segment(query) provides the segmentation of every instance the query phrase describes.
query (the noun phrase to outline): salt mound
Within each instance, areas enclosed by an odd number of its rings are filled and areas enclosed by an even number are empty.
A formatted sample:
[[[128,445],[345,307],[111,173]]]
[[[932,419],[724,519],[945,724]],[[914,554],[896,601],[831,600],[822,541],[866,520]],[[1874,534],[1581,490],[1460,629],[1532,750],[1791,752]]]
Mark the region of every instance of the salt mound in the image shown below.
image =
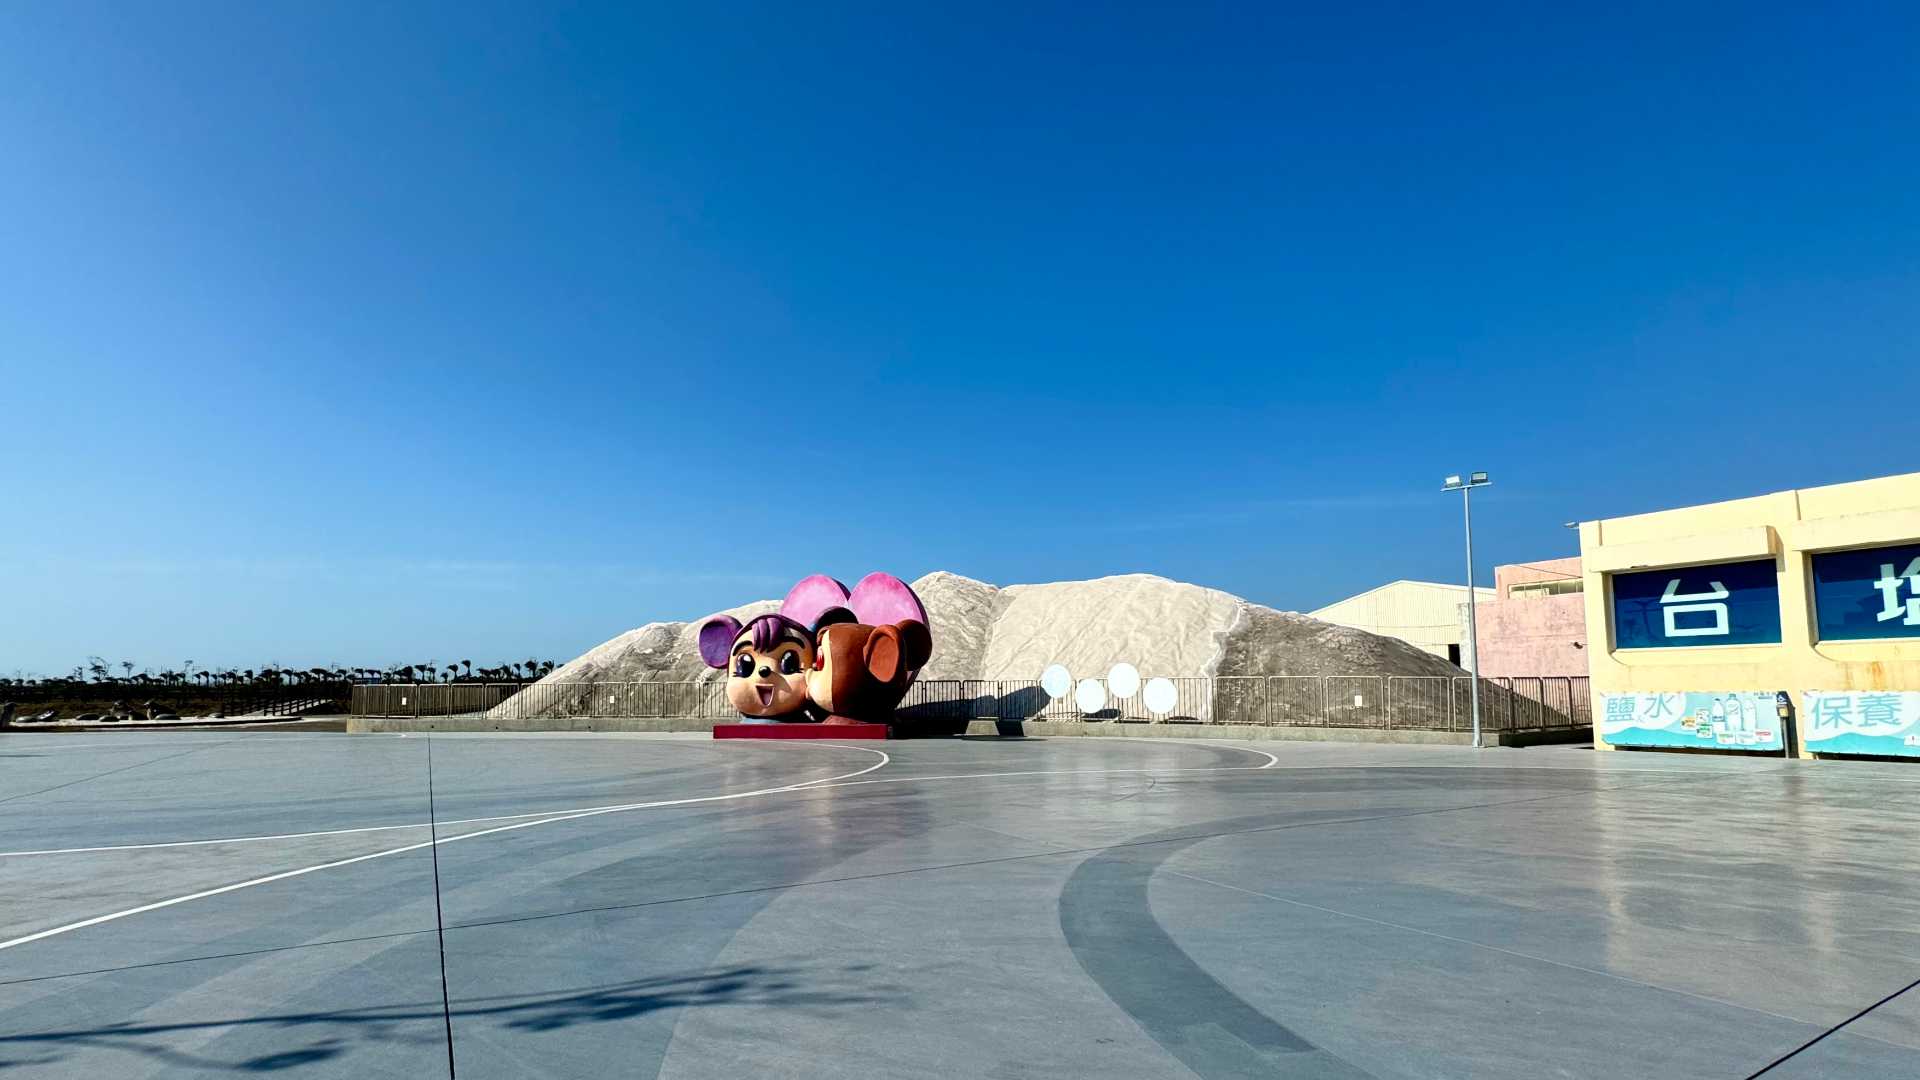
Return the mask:
[[[918,678],[929,680],[978,679],[994,625],[996,611],[1002,590],[992,585],[943,571],[937,571],[914,581],[911,586],[927,610],[935,653]]]
[[[1047,665],[1061,662],[1077,677],[1100,677],[1116,662],[1132,662],[1144,676],[1191,677],[1243,675],[1459,675],[1462,669],[1404,642],[1251,603],[1221,591],[1140,573],[1089,580],[999,587],[951,573],[937,571],[912,583],[929,612],[935,651],[920,680],[1036,680]],[[541,683],[659,682],[718,683],[725,675],[700,661],[696,638],[700,621],[652,623],[618,636],[554,671]],[[724,611],[743,622],[779,607],[767,599]]]
[[[541,683],[634,682],[641,681],[677,682],[718,681],[724,674],[707,666],[698,653],[697,630],[706,619],[689,622],[655,622],[627,632],[591,650],[541,679]],[[778,609],[778,601],[758,601],[714,614],[729,614],[744,624],[752,618]]]
[[[1147,675],[1200,676],[1212,674],[1226,636],[1246,602],[1225,593],[1150,575],[1136,574],[1081,581],[1004,588],[978,677],[989,679],[1033,679],[1050,664],[1059,663],[1077,675],[1101,676],[1115,663],[1127,660]]]

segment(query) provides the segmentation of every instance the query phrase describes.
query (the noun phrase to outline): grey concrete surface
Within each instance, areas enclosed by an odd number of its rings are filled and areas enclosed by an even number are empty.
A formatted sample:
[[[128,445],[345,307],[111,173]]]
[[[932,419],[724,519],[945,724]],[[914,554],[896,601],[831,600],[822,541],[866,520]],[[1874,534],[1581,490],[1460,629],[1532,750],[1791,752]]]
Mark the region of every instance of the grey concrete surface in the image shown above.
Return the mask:
[[[1920,771],[1899,764],[1605,754],[1567,747],[1516,749],[1087,738],[764,744],[667,735],[367,735],[191,732],[103,737],[0,734],[0,1074],[23,1077],[432,1076],[448,1073],[448,1015],[458,1076],[491,1077],[1749,1077],[1789,1054],[1769,1078],[1920,1076],[1920,991],[1895,995],[1920,977]],[[449,1011],[442,1013],[439,919]]]

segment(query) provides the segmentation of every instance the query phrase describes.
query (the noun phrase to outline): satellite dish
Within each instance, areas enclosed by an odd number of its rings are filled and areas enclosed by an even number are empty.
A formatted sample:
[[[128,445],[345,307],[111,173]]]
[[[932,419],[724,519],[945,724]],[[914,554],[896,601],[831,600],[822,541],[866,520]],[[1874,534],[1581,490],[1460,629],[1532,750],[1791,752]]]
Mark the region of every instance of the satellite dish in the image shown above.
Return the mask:
[[[1041,678],[1041,685],[1050,698],[1057,700],[1066,697],[1073,689],[1073,681],[1070,673],[1065,666],[1057,663],[1048,666],[1043,672]]]
[[[1111,668],[1107,677],[1107,687],[1116,699],[1125,699],[1133,697],[1140,690],[1141,682],[1138,670],[1131,663],[1121,662]]]
[[[1085,714],[1098,713],[1106,705],[1106,690],[1097,679],[1082,679],[1076,688],[1074,700],[1080,711]]]
[[[1143,694],[1143,701],[1148,710],[1158,715],[1164,715],[1172,712],[1178,704],[1178,694],[1174,683],[1169,679],[1162,677],[1154,677],[1145,683]]]

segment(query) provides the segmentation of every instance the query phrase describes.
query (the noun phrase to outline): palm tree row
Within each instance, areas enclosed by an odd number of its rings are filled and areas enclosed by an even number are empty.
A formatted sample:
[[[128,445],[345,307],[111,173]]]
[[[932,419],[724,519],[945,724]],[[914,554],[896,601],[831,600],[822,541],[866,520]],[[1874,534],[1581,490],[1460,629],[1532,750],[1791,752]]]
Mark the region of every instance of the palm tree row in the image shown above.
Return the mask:
[[[133,661],[123,660],[113,666],[95,655],[63,677],[0,677],[0,686],[52,690],[110,687],[153,688],[181,687],[207,689],[354,682],[368,683],[417,682],[472,683],[531,682],[551,673],[557,665],[551,660],[526,659],[476,669],[471,660],[451,661],[443,666],[434,661],[380,668],[328,666],[303,669],[273,664],[256,669],[222,669],[196,668],[194,661],[158,672],[146,668],[135,673]]]

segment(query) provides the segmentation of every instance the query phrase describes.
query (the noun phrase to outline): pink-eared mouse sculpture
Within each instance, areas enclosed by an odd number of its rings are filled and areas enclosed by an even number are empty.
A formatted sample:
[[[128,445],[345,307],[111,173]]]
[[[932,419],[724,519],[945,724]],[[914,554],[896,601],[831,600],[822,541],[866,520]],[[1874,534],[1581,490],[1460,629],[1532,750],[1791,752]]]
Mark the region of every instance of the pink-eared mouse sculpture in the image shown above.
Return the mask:
[[[829,576],[814,574],[795,584],[776,612],[758,616],[743,625],[731,616],[713,616],[697,632],[701,658],[710,666],[727,670],[727,700],[749,721],[887,722],[933,650],[925,608],[910,587],[891,574],[867,574],[852,590]]]

